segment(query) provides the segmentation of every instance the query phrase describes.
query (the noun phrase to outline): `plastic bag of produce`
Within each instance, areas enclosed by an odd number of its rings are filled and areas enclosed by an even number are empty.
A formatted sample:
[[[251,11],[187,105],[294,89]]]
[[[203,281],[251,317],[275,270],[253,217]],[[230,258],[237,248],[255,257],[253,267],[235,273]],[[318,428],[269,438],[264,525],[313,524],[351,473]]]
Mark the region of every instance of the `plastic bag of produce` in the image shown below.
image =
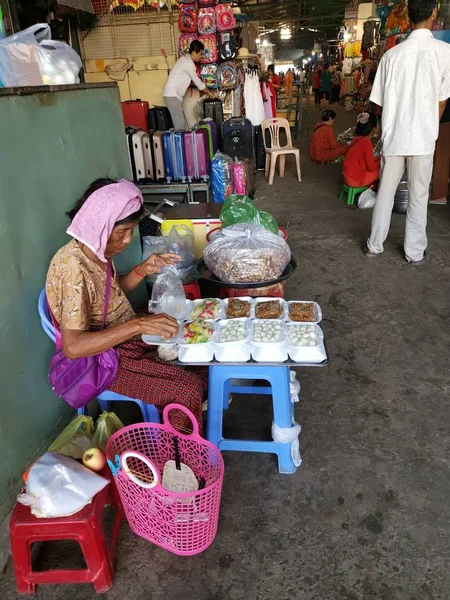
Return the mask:
[[[96,423],[95,433],[92,440],[92,444],[88,449],[91,447],[99,448],[104,451],[106,450],[106,446],[111,436],[125,426],[115,413],[111,412],[103,412],[98,419]]]
[[[233,167],[233,160],[228,156],[219,152],[218,151],[211,161],[211,183],[213,194],[213,199],[214,203],[224,203],[227,198],[233,191],[233,175],[232,171]]]
[[[31,507],[32,514],[41,518],[54,518],[68,516],[76,513],[92,500],[92,498],[108,484],[108,480],[91,471],[72,458],[55,453],[46,453],[37,460],[29,469],[26,487],[26,493],[19,495],[17,499],[20,503]]]
[[[278,222],[268,213],[257,209],[252,199],[246,196],[234,194],[230,194],[227,199],[221,212],[220,217],[223,229],[231,225],[239,223],[252,223],[261,225],[276,235],[278,234]]]
[[[237,224],[223,229],[221,235],[208,245],[203,253],[206,266],[221,280],[230,283],[241,283],[266,282],[280,277],[291,259],[291,253],[288,245],[282,238],[266,230],[263,226],[255,224]]]
[[[92,439],[94,435],[95,429],[94,423],[92,417],[77,415],[67,426],[50,446],[48,452],[56,452],[77,459],[81,459],[85,451],[92,447]]]
[[[174,267],[167,267],[157,278],[152,290],[152,297],[149,303],[149,311],[158,314],[166,314],[177,319],[182,319],[186,311],[186,296],[177,271]]]

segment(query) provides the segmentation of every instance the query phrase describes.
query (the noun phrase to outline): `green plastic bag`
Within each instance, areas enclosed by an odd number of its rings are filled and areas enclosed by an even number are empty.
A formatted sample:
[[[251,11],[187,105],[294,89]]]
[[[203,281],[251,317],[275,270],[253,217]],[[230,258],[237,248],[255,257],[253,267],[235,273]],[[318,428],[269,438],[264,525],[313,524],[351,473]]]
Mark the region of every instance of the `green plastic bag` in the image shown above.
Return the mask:
[[[100,448],[104,451],[106,450],[106,446],[111,436],[125,426],[115,413],[111,412],[103,412],[97,420],[96,425],[95,433],[92,439],[92,447]]]
[[[94,422],[92,417],[77,415],[69,424],[56,439],[48,449],[49,452],[55,452],[77,459],[81,459],[85,451],[93,447],[92,440],[95,431]]]
[[[277,221],[267,212],[258,210],[252,200],[248,197],[242,195],[230,194],[226,200],[222,209],[220,216],[222,223],[222,229],[231,225],[239,223],[252,223],[261,225],[271,232],[277,235],[279,230]]]

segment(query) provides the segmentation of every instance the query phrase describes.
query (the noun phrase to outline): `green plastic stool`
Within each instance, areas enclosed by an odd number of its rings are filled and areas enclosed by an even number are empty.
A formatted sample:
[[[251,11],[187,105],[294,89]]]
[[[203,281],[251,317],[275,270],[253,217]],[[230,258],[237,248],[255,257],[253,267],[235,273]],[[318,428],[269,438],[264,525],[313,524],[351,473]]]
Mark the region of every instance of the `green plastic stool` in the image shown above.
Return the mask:
[[[340,200],[344,199],[347,195],[347,205],[354,205],[356,196],[361,193],[367,190],[369,186],[360,187],[356,187],[352,188],[344,184],[341,191],[340,196]]]

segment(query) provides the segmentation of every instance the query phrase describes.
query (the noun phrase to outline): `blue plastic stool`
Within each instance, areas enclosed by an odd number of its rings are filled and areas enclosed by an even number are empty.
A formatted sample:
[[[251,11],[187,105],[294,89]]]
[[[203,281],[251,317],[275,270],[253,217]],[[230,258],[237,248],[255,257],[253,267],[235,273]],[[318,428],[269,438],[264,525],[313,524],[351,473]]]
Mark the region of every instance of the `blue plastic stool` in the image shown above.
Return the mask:
[[[160,417],[157,408],[153,405],[149,405],[140,400],[131,398],[109,391],[105,391],[97,398],[101,411],[110,411],[112,401],[134,402],[140,406],[141,411],[144,422],[160,423]],[[51,340],[55,342],[56,338],[53,324],[51,320],[46,296],[45,289],[40,292],[38,303],[38,310],[41,320],[41,324],[44,331]],[[88,407],[86,406],[77,410],[79,415],[88,415]]]
[[[227,439],[223,438],[223,410],[228,409],[229,394],[260,394],[273,396],[273,405],[274,421],[279,427],[292,428],[294,412],[290,394],[290,372],[289,367],[281,366],[265,366],[249,365],[235,366],[221,365],[209,367],[209,393],[207,417],[207,439],[222,451],[238,451],[272,453],[278,456],[279,472],[285,474],[295,473],[297,469],[291,457],[291,443],[279,443],[272,441],[258,441]],[[236,386],[231,384],[231,380],[260,380],[269,382],[271,387]]]

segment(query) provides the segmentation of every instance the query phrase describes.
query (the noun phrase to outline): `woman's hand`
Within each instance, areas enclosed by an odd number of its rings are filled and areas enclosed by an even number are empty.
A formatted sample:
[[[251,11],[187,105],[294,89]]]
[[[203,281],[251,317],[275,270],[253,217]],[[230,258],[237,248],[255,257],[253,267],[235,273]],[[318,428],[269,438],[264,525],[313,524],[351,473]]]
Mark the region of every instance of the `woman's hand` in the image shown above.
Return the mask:
[[[137,272],[143,277],[161,272],[162,269],[167,266],[174,265],[183,259],[180,256],[172,253],[165,253],[163,254],[153,254],[147,259],[140,264],[136,266]]]
[[[165,339],[168,339],[174,336],[178,333],[179,327],[176,319],[165,314],[154,315],[144,316],[137,319],[140,332],[140,334],[153,335],[160,336]]]

